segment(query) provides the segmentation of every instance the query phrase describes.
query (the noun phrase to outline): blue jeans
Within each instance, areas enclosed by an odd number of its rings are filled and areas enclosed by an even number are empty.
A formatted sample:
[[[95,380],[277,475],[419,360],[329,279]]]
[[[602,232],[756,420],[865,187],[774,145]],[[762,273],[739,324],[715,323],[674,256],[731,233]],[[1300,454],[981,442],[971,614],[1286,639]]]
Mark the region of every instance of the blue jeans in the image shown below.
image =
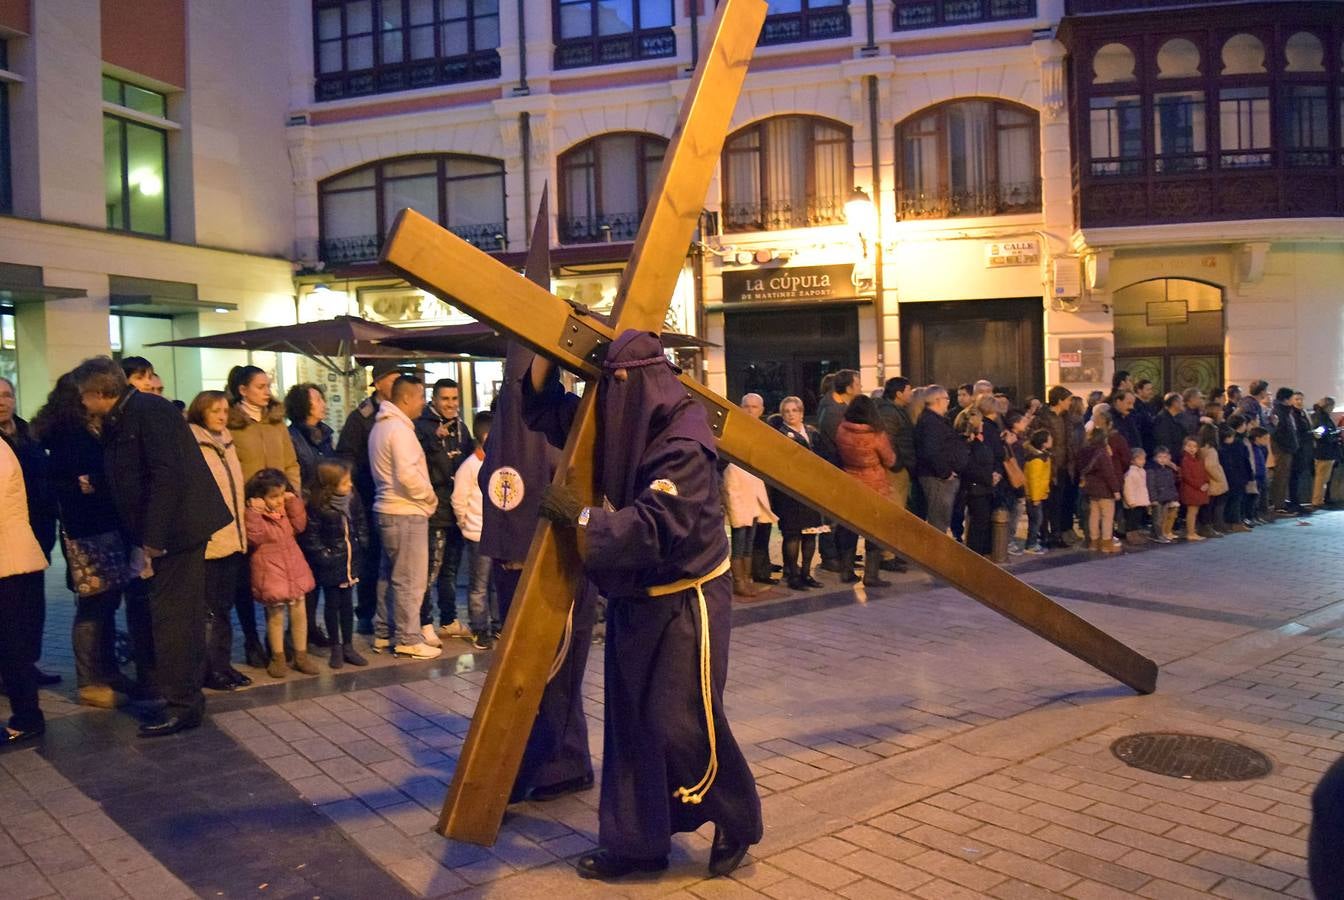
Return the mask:
[[[750,559],[752,555],[756,525],[754,522],[745,527],[731,527],[730,532],[730,555],[732,559]]]
[[[427,517],[412,515],[392,515],[377,513],[376,523],[383,546],[374,627],[376,636],[389,638],[396,644],[415,645],[423,642],[420,620],[420,610],[426,588],[429,562],[429,530]]]
[[[497,600],[492,598],[491,589],[492,558],[480,553],[479,542],[464,538],[467,554],[469,579],[468,604],[469,626],[474,633],[488,631],[499,619]]]
[[[943,479],[931,476],[922,476],[919,480],[925,495],[927,504],[927,522],[940,532],[946,532],[951,523],[953,507],[961,480],[955,476],[948,479]]]
[[[1041,502],[1026,501],[1027,531],[1025,546],[1029,548],[1041,546],[1041,526],[1043,518],[1043,510]]]

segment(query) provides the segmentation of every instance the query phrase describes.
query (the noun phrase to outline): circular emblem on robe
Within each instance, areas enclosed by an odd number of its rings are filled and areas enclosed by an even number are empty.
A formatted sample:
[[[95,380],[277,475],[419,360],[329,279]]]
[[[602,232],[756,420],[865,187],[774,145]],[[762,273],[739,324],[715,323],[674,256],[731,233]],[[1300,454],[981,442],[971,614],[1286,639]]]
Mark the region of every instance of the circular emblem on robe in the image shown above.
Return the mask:
[[[488,492],[490,501],[500,510],[509,511],[520,505],[524,497],[525,491],[524,479],[518,471],[512,467],[504,466],[495,471],[491,476],[488,483]]]
[[[661,492],[676,496],[678,495],[678,489],[674,482],[669,479],[660,478],[653,481],[650,485],[650,489],[656,492]]]

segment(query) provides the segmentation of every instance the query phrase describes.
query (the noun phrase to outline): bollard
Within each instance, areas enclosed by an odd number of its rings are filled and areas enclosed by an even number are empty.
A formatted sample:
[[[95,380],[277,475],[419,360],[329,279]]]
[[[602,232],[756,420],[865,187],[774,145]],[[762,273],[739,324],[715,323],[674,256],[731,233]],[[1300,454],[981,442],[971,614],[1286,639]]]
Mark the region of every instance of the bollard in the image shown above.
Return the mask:
[[[1008,531],[1009,513],[1007,509],[1001,507],[993,510],[991,516],[992,529],[991,548],[991,560],[996,563],[1005,563],[1008,558]]]

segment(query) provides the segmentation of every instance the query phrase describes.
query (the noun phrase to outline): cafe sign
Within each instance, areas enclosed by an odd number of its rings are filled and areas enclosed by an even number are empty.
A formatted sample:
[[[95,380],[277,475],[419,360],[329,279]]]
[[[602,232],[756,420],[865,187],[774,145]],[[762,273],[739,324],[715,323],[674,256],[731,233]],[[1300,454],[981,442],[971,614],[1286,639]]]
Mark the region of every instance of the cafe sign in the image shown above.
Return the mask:
[[[728,303],[795,302],[819,302],[856,299],[857,295],[852,277],[853,264],[726,271],[722,272],[723,286],[723,302]]]
[[[1040,261],[1039,241],[1031,239],[1011,241],[991,242],[985,244],[986,268],[1038,265]]]

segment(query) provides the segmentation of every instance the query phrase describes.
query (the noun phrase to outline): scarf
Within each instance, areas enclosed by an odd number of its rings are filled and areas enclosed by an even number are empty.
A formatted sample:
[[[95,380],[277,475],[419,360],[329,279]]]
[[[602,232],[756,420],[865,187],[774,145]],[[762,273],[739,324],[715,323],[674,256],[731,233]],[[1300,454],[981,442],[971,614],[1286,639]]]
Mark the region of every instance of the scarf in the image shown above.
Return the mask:
[[[343,495],[334,494],[329,498],[328,503],[329,507],[339,512],[348,519],[351,502],[353,497],[353,493]]]
[[[244,399],[240,399],[239,404],[245,415],[253,421],[260,422],[265,411],[262,407],[257,406]]]

